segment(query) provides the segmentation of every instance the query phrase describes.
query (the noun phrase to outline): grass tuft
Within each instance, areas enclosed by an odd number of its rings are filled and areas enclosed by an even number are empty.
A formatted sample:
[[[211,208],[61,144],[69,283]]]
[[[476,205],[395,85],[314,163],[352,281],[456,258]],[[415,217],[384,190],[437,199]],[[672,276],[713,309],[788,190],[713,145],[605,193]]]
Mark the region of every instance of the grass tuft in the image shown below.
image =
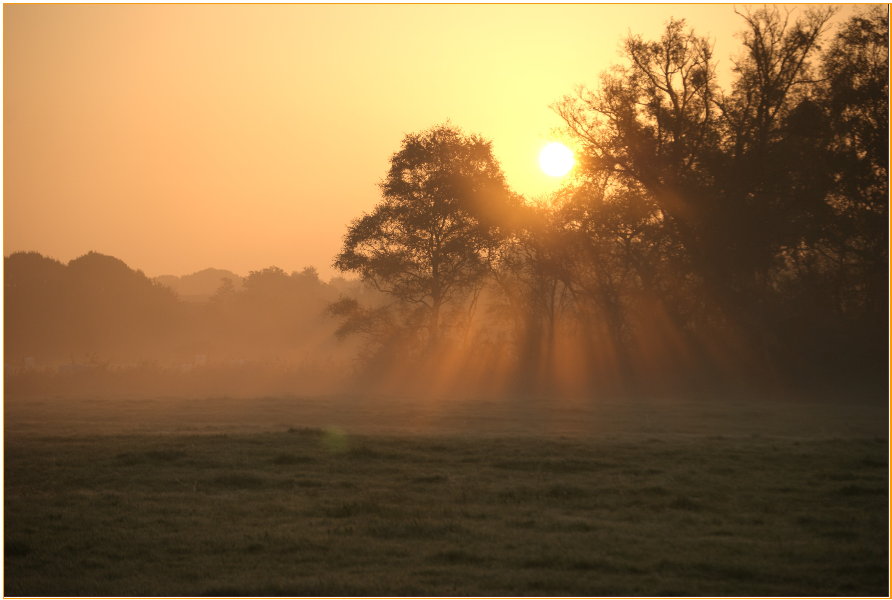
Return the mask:
[[[381,514],[383,510],[382,506],[375,502],[363,501],[347,502],[324,508],[322,514],[327,517],[340,519],[345,518],[351,518],[360,516]]]
[[[367,534],[373,537],[381,539],[428,539],[443,538],[453,534],[463,532],[464,528],[457,524],[450,522],[440,522],[415,519],[410,519],[403,521],[389,521],[376,524],[367,528]]]
[[[211,483],[221,488],[236,490],[259,489],[265,485],[266,480],[258,476],[248,473],[234,472],[219,475],[211,479]]]
[[[887,488],[871,487],[866,487],[858,485],[847,485],[837,489],[836,493],[843,496],[850,497],[882,495],[887,495]]]
[[[300,436],[316,438],[320,438],[325,434],[324,430],[320,428],[302,427],[289,427],[287,431],[288,434],[296,435]]]
[[[426,475],[414,477],[408,480],[412,483],[424,484],[439,483],[444,483],[449,481],[448,476],[436,474],[438,475]]]
[[[704,510],[704,505],[688,496],[677,496],[673,501],[668,504],[669,508],[686,511],[700,511]]]
[[[130,452],[120,453],[115,458],[123,464],[132,466],[132,465],[156,463],[166,463],[185,458],[186,453],[178,450],[162,449],[164,450],[154,450],[134,453]]]
[[[291,453],[281,453],[272,458],[271,462],[276,465],[290,465],[305,464],[315,462],[316,459],[310,456],[298,455]]]
[[[557,499],[567,499],[584,498],[588,497],[592,494],[584,488],[578,486],[565,484],[557,484],[549,487],[545,494],[545,497]]]
[[[5,557],[21,557],[26,556],[31,553],[31,547],[27,544],[19,541],[7,540],[4,545]]]
[[[472,553],[459,549],[451,549],[444,551],[437,552],[429,556],[431,560],[438,563],[455,564],[479,564],[485,560],[482,557]]]

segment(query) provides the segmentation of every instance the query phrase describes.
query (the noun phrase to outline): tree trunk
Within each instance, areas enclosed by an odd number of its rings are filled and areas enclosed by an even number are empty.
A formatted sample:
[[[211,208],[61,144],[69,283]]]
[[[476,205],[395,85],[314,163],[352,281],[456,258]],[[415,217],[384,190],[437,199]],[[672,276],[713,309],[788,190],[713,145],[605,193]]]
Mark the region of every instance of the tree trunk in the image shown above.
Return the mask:
[[[439,342],[439,317],[442,300],[436,296],[432,302],[429,325],[429,346],[433,348],[437,346]]]

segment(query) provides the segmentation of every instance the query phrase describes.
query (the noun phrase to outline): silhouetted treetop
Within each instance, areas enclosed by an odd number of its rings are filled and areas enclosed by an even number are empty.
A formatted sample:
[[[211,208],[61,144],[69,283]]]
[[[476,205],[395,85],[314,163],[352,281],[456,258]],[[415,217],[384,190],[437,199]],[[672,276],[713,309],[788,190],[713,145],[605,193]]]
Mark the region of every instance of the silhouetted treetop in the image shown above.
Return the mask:
[[[499,165],[493,156],[490,143],[475,135],[466,135],[453,126],[441,125],[420,133],[405,136],[399,151],[392,156],[390,169],[381,185],[383,199],[375,208],[352,223],[345,237],[343,249],[333,263],[341,271],[358,273],[363,280],[400,301],[422,306],[427,313],[428,333],[432,341],[438,337],[441,306],[477,282],[485,271],[487,253],[494,247],[509,224],[519,200],[507,187]]]
[[[696,329],[702,336],[710,319],[730,327],[726,335],[764,364],[784,354],[792,362],[805,355],[802,339],[812,339],[807,351],[839,356],[839,348],[850,347],[849,355],[876,346],[877,337],[866,333],[870,320],[883,320],[888,262],[888,21],[885,9],[866,9],[841,25],[827,52],[822,55],[834,7],[800,10],[768,6],[741,12],[743,49],[733,60],[733,80],[725,90],[716,82],[711,44],[676,20],[669,20],[660,39],[650,41],[631,35],[624,46],[625,61],[604,75],[599,86],[566,98],[555,107],[584,150],[580,168],[583,184],[562,208],[572,220],[565,223],[582,249],[566,269],[570,289],[596,290],[592,301],[632,310],[631,299],[656,293],[685,336]],[[859,350],[841,339],[843,318],[851,329],[858,322]]]

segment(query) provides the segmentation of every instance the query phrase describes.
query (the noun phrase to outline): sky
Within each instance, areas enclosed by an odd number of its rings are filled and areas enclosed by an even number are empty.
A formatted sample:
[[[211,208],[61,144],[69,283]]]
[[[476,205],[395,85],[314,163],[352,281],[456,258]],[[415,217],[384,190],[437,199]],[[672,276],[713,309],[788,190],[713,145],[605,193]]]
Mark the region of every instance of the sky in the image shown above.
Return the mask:
[[[741,50],[735,33],[743,27],[732,5],[371,5],[5,4],[3,8],[4,130],[4,254],[33,250],[65,262],[92,250],[117,257],[150,276],[187,274],[212,266],[243,274],[274,265],[289,272],[313,265],[325,279],[336,274],[331,265],[350,221],[371,210],[380,199],[378,187],[404,135],[447,122],[490,140],[511,188],[529,198],[542,198],[566,181],[543,174],[537,163],[538,152],[547,142],[562,139],[561,120],[550,107],[581,85],[596,87],[599,74],[620,61],[621,42],[630,32],[655,39],[670,16],[685,18],[690,26],[713,39],[720,72],[729,73],[730,57]]]

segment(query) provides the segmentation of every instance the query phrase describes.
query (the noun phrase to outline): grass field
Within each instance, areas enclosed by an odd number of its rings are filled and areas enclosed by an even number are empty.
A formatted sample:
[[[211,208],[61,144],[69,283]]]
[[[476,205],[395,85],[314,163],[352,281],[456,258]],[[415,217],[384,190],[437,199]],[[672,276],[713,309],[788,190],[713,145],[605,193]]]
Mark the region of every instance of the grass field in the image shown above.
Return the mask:
[[[747,406],[724,410],[662,405],[636,421],[642,406],[564,414],[563,429],[534,420],[501,428],[483,408],[476,426],[441,415],[439,428],[382,434],[377,428],[394,425],[395,413],[360,424],[353,414],[293,400],[193,401],[121,402],[117,411],[105,403],[58,404],[54,420],[51,401],[22,405],[6,400],[5,595],[888,595],[888,445],[882,407],[838,412],[838,405]],[[238,417],[251,406],[267,411],[254,422]],[[210,430],[201,407],[218,416]],[[341,429],[320,425],[324,420],[342,423]]]

